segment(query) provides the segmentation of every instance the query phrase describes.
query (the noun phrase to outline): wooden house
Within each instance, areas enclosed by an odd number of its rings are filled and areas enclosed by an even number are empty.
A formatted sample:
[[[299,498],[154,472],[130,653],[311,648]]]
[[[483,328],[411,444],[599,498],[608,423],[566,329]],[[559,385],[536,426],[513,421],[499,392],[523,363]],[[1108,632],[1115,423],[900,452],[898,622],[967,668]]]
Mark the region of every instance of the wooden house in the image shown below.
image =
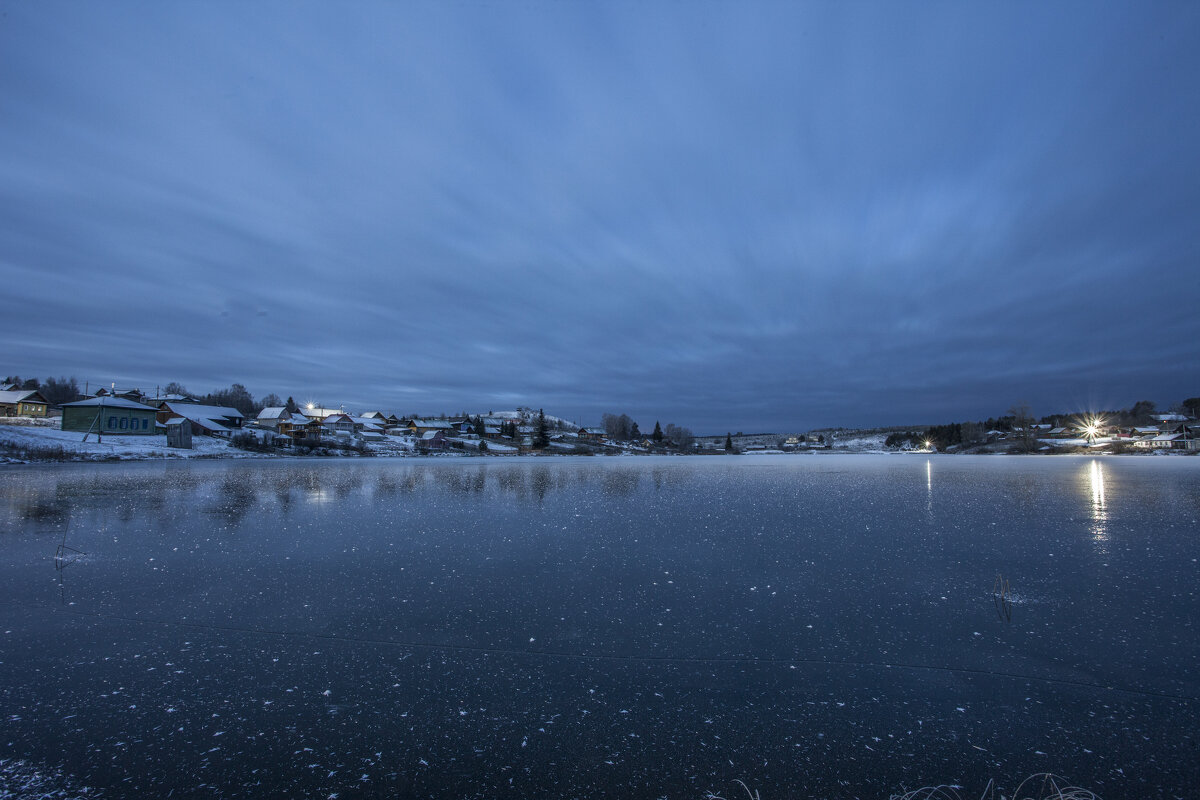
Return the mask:
[[[37,390],[16,390],[0,391],[0,416],[15,416],[43,418],[47,416],[49,404],[45,397]]]
[[[161,432],[156,423],[156,409],[121,397],[101,396],[62,405],[61,429],[65,431],[89,432],[111,435],[153,435]]]

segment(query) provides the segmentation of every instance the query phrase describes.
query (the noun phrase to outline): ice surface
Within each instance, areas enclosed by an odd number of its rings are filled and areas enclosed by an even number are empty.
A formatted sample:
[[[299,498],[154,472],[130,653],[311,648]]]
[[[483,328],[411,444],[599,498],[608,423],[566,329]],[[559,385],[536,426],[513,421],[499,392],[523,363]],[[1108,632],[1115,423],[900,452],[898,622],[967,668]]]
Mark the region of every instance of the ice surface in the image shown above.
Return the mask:
[[[1172,796],[1200,783],[1195,764],[1199,650],[1195,577],[1200,474],[1189,459],[1074,459],[760,456],[738,459],[189,462],[31,467],[0,477],[0,759],[118,795],[249,795],[548,796],[594,795],[694,797],[743,777],[765,796],[886,796],[899,787],[954,782],[971,788],[1049,768],[1107,796]],[[992,592],[997,572],[1014,586],[1011,622],[997,615]],[[53,554],[64,541],[87,557],[56,571]]]

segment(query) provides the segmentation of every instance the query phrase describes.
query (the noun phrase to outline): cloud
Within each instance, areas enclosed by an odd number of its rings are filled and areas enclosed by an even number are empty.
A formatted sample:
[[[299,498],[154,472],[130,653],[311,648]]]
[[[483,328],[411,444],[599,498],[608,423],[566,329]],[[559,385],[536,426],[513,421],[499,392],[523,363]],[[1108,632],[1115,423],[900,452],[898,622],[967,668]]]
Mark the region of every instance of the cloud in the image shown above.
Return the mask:
[[[493,7],[262,5],[249,8],[140,7],[136,16],[105,8],[43,4],[13,8],[0,35],[0,88],[11,120],[0,131],[0,310],[13,331],[8,371],[211,388],[241,381],[253,390],[425,413],[527,403],[592,423],[609,410],[709,431],[985,417],[1021,398],[1053,411],[1105,386],[1126,406],[1143,393],[1164,404],[1196,393],[1177,365],[1198,362],[1195,214],[1200,200],[1198,61],[1191,43],[1200,12],[1186,8],[920,9],[764,6],[754,10],[670,5]]]

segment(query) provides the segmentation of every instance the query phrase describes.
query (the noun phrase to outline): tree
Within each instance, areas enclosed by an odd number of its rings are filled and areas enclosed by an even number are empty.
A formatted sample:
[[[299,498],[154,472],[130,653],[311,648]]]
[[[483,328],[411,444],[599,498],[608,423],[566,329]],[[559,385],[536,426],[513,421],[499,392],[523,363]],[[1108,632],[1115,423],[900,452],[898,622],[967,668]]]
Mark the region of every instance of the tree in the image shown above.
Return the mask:
[[[1021,402],[1010,408],[1008,413],[1012,420],[1012,429],[1017,435],[1018,448],[1023,452],[1033,452],[1037,446],[1037,440],[1036,433],[1033,427],[1034,423],[1034,417],[1027,403]]]
[[[299,406],[290,395],[286,400],[285,407],[289,413],[295,413],[299,411]]]
[[[728,452],[732,452],[734,449],[734,447],[730,433],[727,433],[724,449]]]
[[[271,393],[261,399],[260,403],[264,407],[269,407],[274,408],[283,406],[284,402],[276,393]]]
[[[641,436],[637,423],[633,421],[630,433],[630,438],[633,440],[639,440]]]
[[[675,426],[673,423],[668,423],[665,432],[665,437],[675,446],[682,450],[690,448],[694,441],[694,436],[690,430],[684,427]]]
[[[230,388],[216,391],[205,396],[203,400],[206,404],[218,406],[231,407],[237,410],[247,417],[251,416],[261,409],[261,406],[256,407],[252,396],[242,384],[234,383]]]
[[[176,394],[174,395],[190,396],[190,392],[180,383],[173,381],[167,384],[163,389],[163,393],[167,395]]]
[[[602,414],[602,425],[605,430],[607,436],[611,439],[619,441],[631,439],[636,423],[626,414],[617,415],[609,413]]]
[[[1156,411],[1156,406],[1154,402],[1146,400],[1140,400],[1135,403],[1129,412],[1129,416],[1133,418],[1136,422],[1149,422]]]
[[[41,387],[39,380],[36,378],[29,378],[24,381],[21,386],[22,390],[33,391],[39,390]]]
[[[74,401],[80,397],[80,391],[76,380],[73,376],[69,378],[63,377],[58,378],[48,377],[40,390],[42,394],[50,405],[59,405]]]
[[[474,433],[478,435],[482,438],[486,435],[486,427],[482,415],[476,418],[474,425]],[[481,445],[481,449],[485,449],[482,444]]]
[[[1181,405],[1187,415],[1195,418],[1200,417],[1200,397],[1194,397],[1183,400]]]
[[[657,443],[661,443],[663,441],[664,435],[661,427],[658,421],[656,421],[653,433],[651,438]]]
[[[548,446],[549,442],[546,419],[543,410],[539,409],[533,441],[534,448],[544,448]]]

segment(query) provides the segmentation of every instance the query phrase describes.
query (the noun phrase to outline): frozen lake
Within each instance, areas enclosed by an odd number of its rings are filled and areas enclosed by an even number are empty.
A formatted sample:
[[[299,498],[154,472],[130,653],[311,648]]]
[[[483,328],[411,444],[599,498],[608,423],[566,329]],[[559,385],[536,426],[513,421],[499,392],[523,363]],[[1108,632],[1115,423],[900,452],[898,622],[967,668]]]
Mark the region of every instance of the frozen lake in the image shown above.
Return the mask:
[[[1053,771],[1106,797],[1195,797],[1200,789],[1200,458],[809,456],[784,457],[484,460],[348,460],[107,464],[9,468],[0,473],[0,796],[39,778],[73,796],[87,786],[108,796],[183,797],[703,797],[708,789],[732,798],[739,778],[766,797],[878,797],[932,783],[960,784],[965,797],[979,797],[990,777],[1009,790],[1030,772]],[[995,600],[997,574],[1011,585],[1010,605]]]

